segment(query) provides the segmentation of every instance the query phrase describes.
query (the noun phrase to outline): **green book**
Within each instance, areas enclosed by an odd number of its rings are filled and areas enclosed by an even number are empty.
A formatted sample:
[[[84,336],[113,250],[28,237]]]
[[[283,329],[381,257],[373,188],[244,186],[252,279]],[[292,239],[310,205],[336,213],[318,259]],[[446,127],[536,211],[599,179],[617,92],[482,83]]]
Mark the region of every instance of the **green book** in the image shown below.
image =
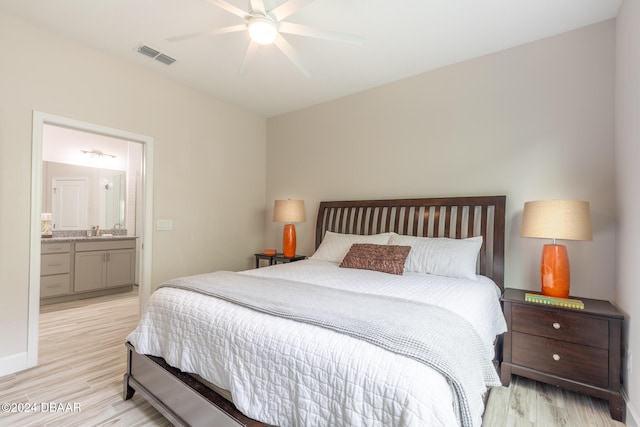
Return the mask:
[[[575,299],[552,297],[539,294],[531,293],[525,293],[525,301],[535,303],[569,308],[578,309],[584,309],[584,304],[582,300]]]

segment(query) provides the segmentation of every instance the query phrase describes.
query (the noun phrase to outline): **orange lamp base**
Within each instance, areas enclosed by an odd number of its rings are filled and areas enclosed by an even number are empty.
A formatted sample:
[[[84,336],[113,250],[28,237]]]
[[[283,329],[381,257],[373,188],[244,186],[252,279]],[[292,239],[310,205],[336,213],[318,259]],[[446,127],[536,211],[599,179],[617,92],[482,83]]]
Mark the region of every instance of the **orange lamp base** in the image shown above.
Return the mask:
[[[283,255],[287,258],[291,258],[295,256],[296,248],[296,233],[294,224],[285,224],[284,228],[283,237]]]
[[[542,294],[548,296],[563,298],[568,298],[570,291],[570,274],[569,261],[566,246],[554,244],[548,244],[544,246],[542,255],[541,270]]]

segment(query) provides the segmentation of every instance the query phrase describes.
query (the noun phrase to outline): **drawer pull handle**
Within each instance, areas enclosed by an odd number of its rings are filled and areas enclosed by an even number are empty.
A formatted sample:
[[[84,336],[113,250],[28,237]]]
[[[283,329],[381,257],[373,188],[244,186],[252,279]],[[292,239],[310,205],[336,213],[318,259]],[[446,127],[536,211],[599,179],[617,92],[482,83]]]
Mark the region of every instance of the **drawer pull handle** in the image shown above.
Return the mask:
[[[552,326],[553,326],[553,328],[557,330],[560,329],[561,326],[558,322],[554,322]]]
[[[60,266],[63,264],[59,262],[57,263],[48,263],[47,265],[50,267],[55,267]]]
[[[552,354],[554,355],[552,356],[555,361],[559,361],[560,359],[560,355],[556,354]]]

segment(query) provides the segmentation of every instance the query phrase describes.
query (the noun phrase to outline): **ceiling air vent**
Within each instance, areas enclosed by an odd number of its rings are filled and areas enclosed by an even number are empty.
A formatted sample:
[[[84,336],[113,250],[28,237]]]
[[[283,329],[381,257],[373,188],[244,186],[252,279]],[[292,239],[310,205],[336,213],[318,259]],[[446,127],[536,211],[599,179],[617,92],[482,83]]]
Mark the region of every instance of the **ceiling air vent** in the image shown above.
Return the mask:
[[[168,65],[173,64],[171,63],[175,62],[175,59],[168,56],[164,54],[160,54],[155,57],[156,60],[165,64]]]
[[[154,59],[166,65],[170,65],[177,60],[152,48],[148,46],[142,44],[137,47],[137,51],[142,54],[149,57]]]

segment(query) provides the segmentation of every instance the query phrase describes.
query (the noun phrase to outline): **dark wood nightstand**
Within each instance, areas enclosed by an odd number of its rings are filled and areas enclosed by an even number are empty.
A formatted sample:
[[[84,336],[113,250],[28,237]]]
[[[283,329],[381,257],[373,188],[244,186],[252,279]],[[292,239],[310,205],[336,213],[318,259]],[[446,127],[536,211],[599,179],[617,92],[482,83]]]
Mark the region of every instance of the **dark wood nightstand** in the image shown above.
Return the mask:
[[[260,268],[260,260],[268,260],[268,265],[272,265],[280,263],[287,263],[306,259],[306,256],[302,255],[296,255],[293,257],[284,257],[283,253],[278,253],[274,255],[267,255],[263,253],[256,253],[255,256],[256,264],[256,268]]]
[[[624,317],[612,304],[606,301],[576,297],[584,301],[584,309],[572,309],[534,303],[525,302],[525,290],[505,289],[502,299],[505,318],[509,329],[504,336],[503,359],[501,366],[501,381],[504,386],[510,385],[511,373],[560,387],[575,392],[582,393],[607,400],[612,418],[621,422],[625,411],[625,403],[620,392],[621,340],[621,323]]]

